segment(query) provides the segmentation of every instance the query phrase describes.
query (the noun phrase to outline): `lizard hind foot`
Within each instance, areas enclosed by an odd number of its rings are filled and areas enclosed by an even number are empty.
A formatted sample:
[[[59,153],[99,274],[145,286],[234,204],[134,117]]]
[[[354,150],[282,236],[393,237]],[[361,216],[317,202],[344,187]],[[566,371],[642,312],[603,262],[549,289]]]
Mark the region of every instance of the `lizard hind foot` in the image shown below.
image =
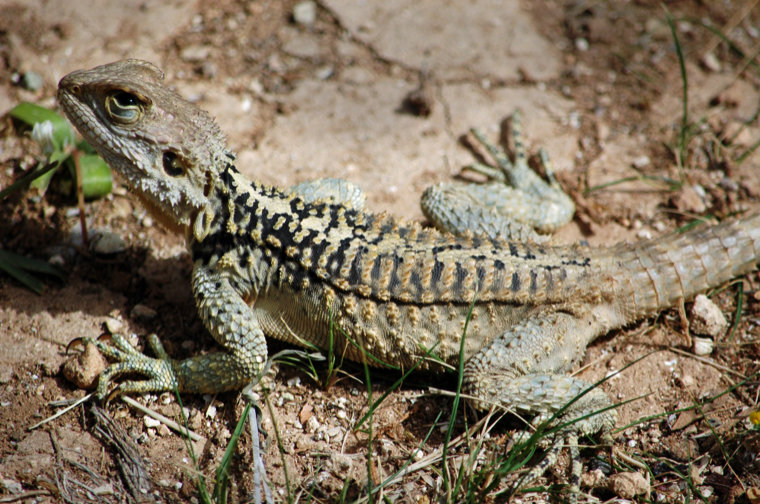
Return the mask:
[[[533,451],[536,445],[547,449],[546,458],[531,469],[520,486],[538,478],[555,463],[562,449],[568,446],[572,462],[571,495],[577,495],[581,469],[578,459],[578,438],[583,435],[609,432],[616,423],[617,413],[612,402],[601,388],[565,374],[581,354],[587,340],[592,339],[602,321],[590,313],[549,312],[530,317],[495,339],[468,360],[465,366],[463,390],[470,396],[476,409],[487,410],[494,405],[507,411],[532,416],[531,429],[520,434],[514,440],[519,443],[527,440],[529,450]]]
[[[571,220],[575,209],[573,201],[562,189],[556,179],[547,154],[542,148],[538,153],[548,180],[543,179],[529,166],[522,141],[519,112],[515,112],[511,118],[514,160],[512,161],[504,150],[488,141],[484,134],[475,129],[471,130],[473,136],[493,160],[495,166],[476,163],[463,168],[486,176],[488,181],[484,183],[443,182],[427,188],[421,199],[421,208],[426,217],[438,228],[456,235],[464,235],[469,232],[490,237],[519,241],[544,242],[548,240],[546,233],[551,233]]]

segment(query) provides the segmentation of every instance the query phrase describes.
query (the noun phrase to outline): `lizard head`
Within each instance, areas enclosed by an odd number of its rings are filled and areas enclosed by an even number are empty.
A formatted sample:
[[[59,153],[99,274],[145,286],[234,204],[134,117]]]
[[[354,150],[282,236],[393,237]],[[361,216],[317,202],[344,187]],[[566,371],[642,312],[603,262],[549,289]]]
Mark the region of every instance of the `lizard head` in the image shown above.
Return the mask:
[[[226,148],[224,137],[211,116],[187,101],[162,84],[163,74],[155,65],[139,60],[124,60],[85,70],[76,71],[61,79],[58,89],[58,99],[66,115],[88,142],[121,177],[155,217],[173,230],[187,232],[192,229],[198,238],[208,220],[211,204],[209,197],[218,178],[218,172],[235,158]]]

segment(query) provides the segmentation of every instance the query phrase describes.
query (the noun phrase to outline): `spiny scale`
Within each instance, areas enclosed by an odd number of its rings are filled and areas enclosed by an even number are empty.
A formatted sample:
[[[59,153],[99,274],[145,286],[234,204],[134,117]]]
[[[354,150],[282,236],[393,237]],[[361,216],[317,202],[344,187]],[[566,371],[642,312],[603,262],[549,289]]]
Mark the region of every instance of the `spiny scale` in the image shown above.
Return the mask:
[[[426,304],[446,302],[469,304],[477,294],[478,301],[517,302],[535,304],[548,301],[564,302],[580,278],[595,270],[589,248],[560,248],[512,243],[486,238],[457,238],[429,229],[423,229],[416,223],[401,223],[388,215],[372,215],[334,203],[304,203],[302,199],[272,187],[249,183],[230,165],[221,175],[217,195],[220,202],[212,227],[217,230],[204,239],[197,250],[200,258],[206,260],[223,250],[242,250],[261,247],[269,248],[273,257],[296,262],[300,268],[290,267],[294,287],[303,287],[312,276],[330,284],[341,291],[351,292],[383,302],[421,303]]]

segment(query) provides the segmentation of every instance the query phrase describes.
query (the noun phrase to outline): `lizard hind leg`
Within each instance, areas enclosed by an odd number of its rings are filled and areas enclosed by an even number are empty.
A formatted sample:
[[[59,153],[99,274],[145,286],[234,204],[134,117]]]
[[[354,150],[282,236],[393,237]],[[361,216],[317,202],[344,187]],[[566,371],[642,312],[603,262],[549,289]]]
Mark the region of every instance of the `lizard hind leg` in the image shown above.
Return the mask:
[[[515,413],[533,415],[530,428],[542,431],[545,435],[539,443],[543,447],[548,447],[546,458],[533,467],[521,483],[522,487],[540,477],[546,469],[555,463],[562,448],[568,447],[572,458],[578,459],[578,436],[599,432],[608,433],[615,425],[617,415],[608,396],[599,388],[577,378],[564,374],[583,353],[587,343],[600,332],[600,324],[590,315],[550,312],[531,317],[511,328],[469,359],[465,366],[463,392],[475,398],[472,403],[477,409],[484,410],[495,406]],[[577,497],[579,476],[581,467],[577,460],[573,460],[570,489],[572,501]],[[527,430],[517,434],[517,443],[527,441],[532,433]]]
[[[510,159],[504,150],[488,141],[482,133],[475,129],[471,130],[473,136],[486,150],[497,166],[475,164],[465,167],[466,170],[478,172],[490,179],[485,183],[444,182],[427,188],[421,199],[421,208],[426,217],[438,228],[460,236],[469,232],[490,237],[522,241],[545,242],[548,238],[544,233],[551,233],[571,220],[575,209],[573,201],[560,187],[555,177],[546,152],[541,149],[539,153],[548,181],[543,179],[529,166],[522,138],[519,112],[512,115],[512,136],[514,143],[514,162]]]

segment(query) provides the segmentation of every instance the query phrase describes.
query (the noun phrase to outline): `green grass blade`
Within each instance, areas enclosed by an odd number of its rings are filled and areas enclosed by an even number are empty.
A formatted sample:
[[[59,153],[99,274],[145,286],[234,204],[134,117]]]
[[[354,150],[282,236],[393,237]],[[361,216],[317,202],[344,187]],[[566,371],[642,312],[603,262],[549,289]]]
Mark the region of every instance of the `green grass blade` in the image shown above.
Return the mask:
[[[477,290],[467,312],[461,338],[459,351],[457,384],[451,413],[444,440],[441,458],[442,472],[447,498],[452,499],[451,490],[451,484],[448,476],[449,472],[447,467],[448,461],[448,450],[455,424],[461,396],[461,390],[463,385],[463,381],[465,361],[464,355],[465,351],[465,343],[468,327],[472,317],[472,313],[476,303],[477,297]]]
[[[0,250],[0,269],[36,293],[41,295],[44,284],[37,278],[28,272],[50,275],[62,280],[65,278],[63,272],[59,269],[44,261],[27,257],[4,250]]]
[[[231,462],[241,435],[244,429],[251,407],[250,401],[245,407],[244,410],[228,443],[221,462],[216,471],[216,481],[213,493],[213,500],[218,504],[222,504],[226,503],[227,497],[227,490],[229,487],[229,474]]]
[[[18,281],[31,290],[38,294],[41,294],[43,289],[43,283],[35,277],[16,267],[13,263],[8,261],[6,255],[11,253],[0,251],[0,269]]]
[[[438,342],[432,347],[419,359],[398,379],[383,393],[377,401],[371,402],[368,412],[363,416],[359,420],[354,427],[354,430],[359,429],[364,422],[370,417],[371,417],[377,407],[395,390],[402,384],[404,380],[424,362],[437,346]]]
[[[667,7],[663,5],[666,14],[666,18],[672,35],[678,60],[682,83],[682,113],[680,134],[678,167],[681,167],[685,156],[686,146],[686,137],[688,126],[688,80],[685,65],[685,61],[674,21]]]
[[[16,191],[19,190],[27,185],[31,184],[36,180],[46,175],[48,175],[47,181],[53,176],[53,172],[60,164],[59,160],[48,164],[43,167],[33,170],[20,178],[15,182],[1,191],[0,192],[0,200],[4,199]],[[46,188],[48,184],[44,184]]]

